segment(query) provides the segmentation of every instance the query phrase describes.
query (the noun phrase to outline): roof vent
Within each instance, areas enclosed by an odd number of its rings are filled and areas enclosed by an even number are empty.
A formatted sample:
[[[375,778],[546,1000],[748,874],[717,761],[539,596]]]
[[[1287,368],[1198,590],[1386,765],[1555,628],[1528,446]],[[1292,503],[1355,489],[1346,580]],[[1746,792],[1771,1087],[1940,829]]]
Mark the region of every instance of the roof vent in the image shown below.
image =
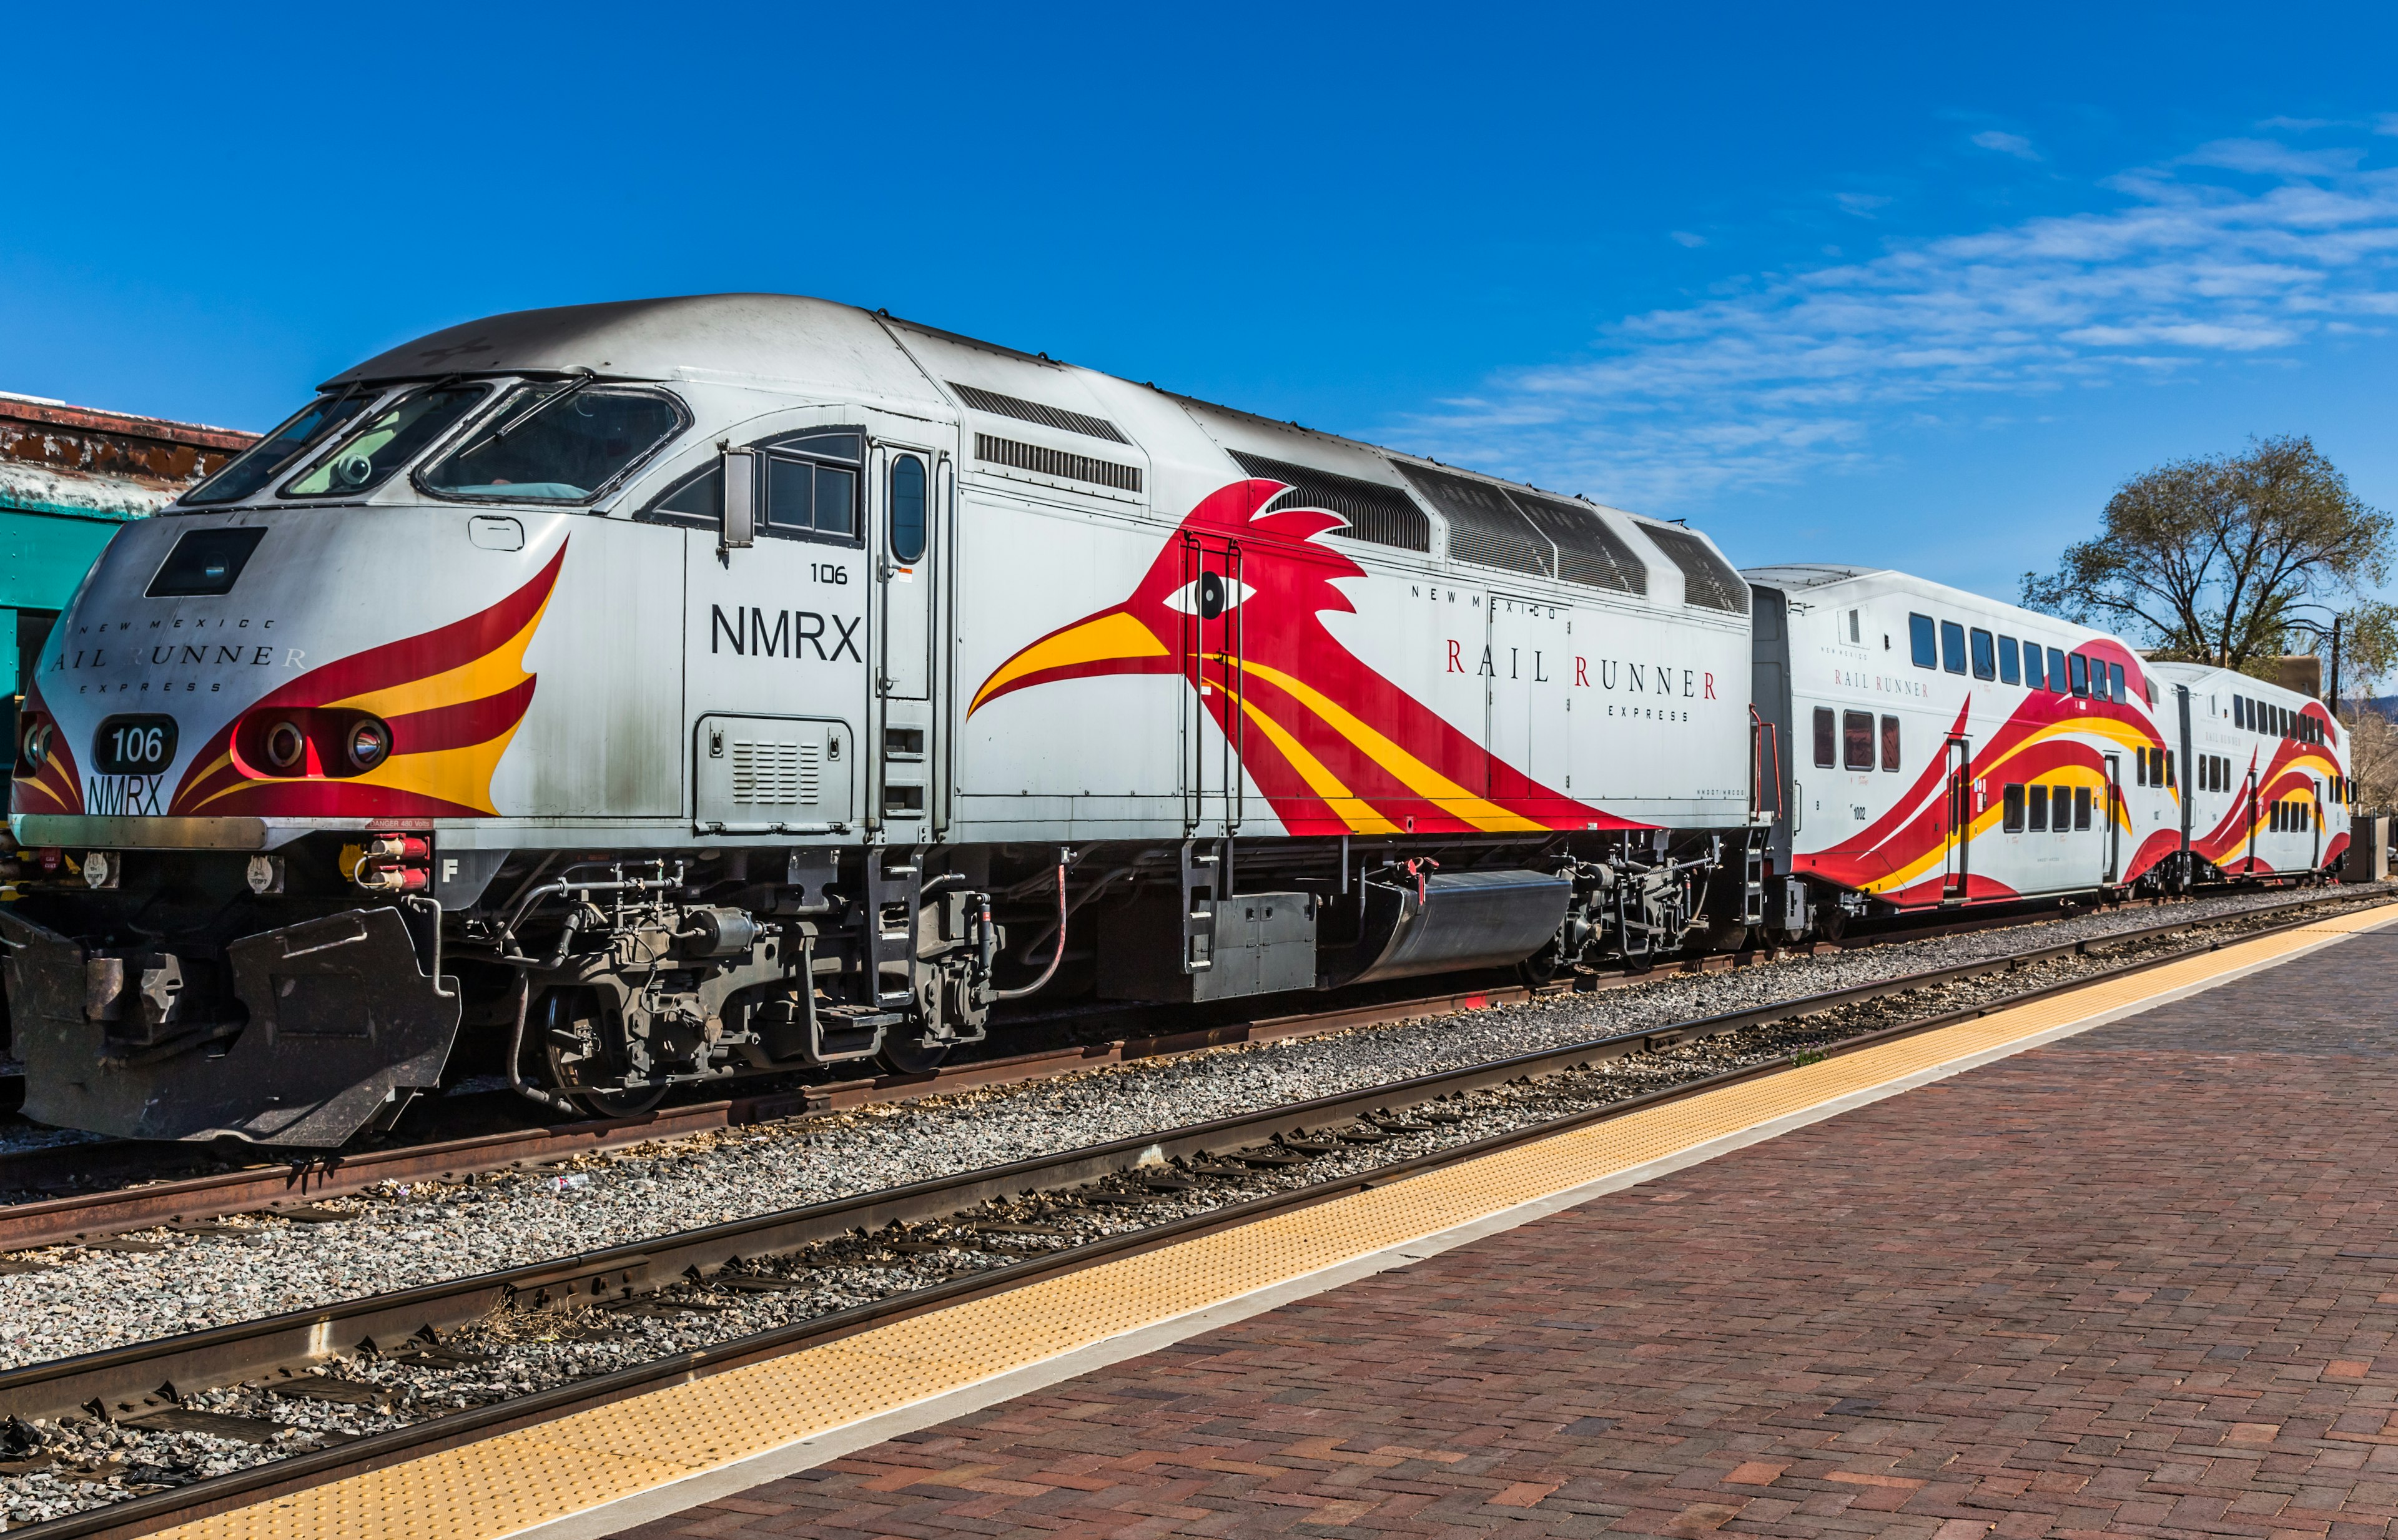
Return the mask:
[[[971,386],[952,381],[948,385],[967,406],[981,412],[1121,443],[1129,442],[1116,426],[1104,419]]]
[[[1683,529],[1645,521],[1640,522],[1641,533],[1657,545],[1685,574],[1686,604],[1745,615],[1749,610],[1748,591],[1736,572],[1700,537]]]
[[[1342,516],[1349,523],[1340,534],[1353,539],[1421,552],[1430,551],[1430,520],[1401,489],[1324,471],[1240,451],[1228,452],[1248,476],[1285,482],[1292,491],[1274,500],[1278,504],[1321,507]]]
[[[1568,582],[1645,596],[1647,590],[1648,567],[1593,507],[1580,503],[1509,488],[1509,497],[1557,546],[1558,577]]]
[[[1529,522],[1503,487],[1401,463],[1396,467],[1448,520],[1448,551],[1452,559],[1483,566],[1548,577],[1554,575],[1552,541]]]
[[[976,439],[977,460],[1057,479],[1084,481],[1138,493],[1141,491],[1142,478],[1139,468],[977,432]]]

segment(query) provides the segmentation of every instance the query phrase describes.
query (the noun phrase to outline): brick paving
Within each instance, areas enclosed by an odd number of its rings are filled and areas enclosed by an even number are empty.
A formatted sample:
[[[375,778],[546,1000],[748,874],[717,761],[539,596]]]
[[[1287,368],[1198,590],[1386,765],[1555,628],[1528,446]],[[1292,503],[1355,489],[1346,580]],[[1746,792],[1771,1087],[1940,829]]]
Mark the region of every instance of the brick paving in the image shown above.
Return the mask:
[[[2379,1536],[2398,1519],[2398,937],[2378,934],[2129,1020],[2014,1058],[1117,1366],[624,1533],[629,1537],[1150,1535],[1887,1535],[1953,1540],[1992,1535]]]

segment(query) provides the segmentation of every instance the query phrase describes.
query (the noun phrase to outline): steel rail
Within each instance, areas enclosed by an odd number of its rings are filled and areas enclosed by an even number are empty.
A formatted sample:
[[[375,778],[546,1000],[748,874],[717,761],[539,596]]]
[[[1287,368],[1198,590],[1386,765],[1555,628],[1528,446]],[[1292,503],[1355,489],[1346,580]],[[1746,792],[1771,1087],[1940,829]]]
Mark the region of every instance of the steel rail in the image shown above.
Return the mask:
[[[1090,1241],[803,1321],[362,1438],[18,1530],[30,1540],[120,1540],[640,1394],[649,1390],[828,1343],[938,1308],[1338,1197],[1633,1113],[2161,966],[2229,945],[2303,927],[2312,920],[2303,918],[2123,964],[2082,977],[1866,1032],[1833,1043],[1649,1091],[1332,1179]],[[1484,1066],[1203,1125],[1149,1141],[1130,1140],[863,1198],[934,1197],[938,1187],[959,1195],[998,1183],[1004,1189],[1041,1167],[1087,1168],[1095,1158],[1222,1147],[1236,1128],[1249,1132],[1346,1115],[1367,1103],[1408,1105],[1457,1088],[1456,1077],[1511,1068],[1510,1079],[1636,1050],[1642,1038],[1677,1041],[1755,1024],[1758,1012],[1741,1012],[1685,1024],[1665,1033],[1629,1033]],[[669,1237],[633,1256],[627,1247],[592,1256],[617,1263],[613,1278],[707,1252],[727,1262],[745,1254],[721,1243],[842,1209],[861,1212],[852,1198]],[[1804,1015],[1869,994],[1842,990],[1809,1000]],[[2110,939],[2095,939],[2024,955],[2028,962]],[[0,1406],[11,1401],[19,1371],[0,1376]],[[574,1283],[599,1275],[572,1273],[573,1264],[549,1270]],[[931,1217],[893,1211],[890,1218]],[[309,1318],[330,1322],[330,1310]]]
[[[1069,1191],[1146,1163],[1218,1154],[1294,1130],[1344,1122],[1521,1078],[1541,1078],[1593,1062],[2019,966],[2139,935],[2079,939],[1999,960],[1920,972],[1702,1019],[1629,1032],[1191,1125],[828,1200],[579,1254],[0,1371],[0,1415],[56,1417],[89,1407],[129,1411],[164,1382],[182,1385],[230,1384],[287,1366],[465,1324],[496,1308],[618,1299],[741,1259],[790,1251],[856,1230],[938,1218],[1028,1191]],[[2311,923],[2302,918],[2166,952],[1966,1010],[1968,1016]]]
[[[129,1231],[355,1194],[386,1182],[444,1181],[511,1167],[533,1166],[649,1141],[1049,1078],[1114,1063],[1340,1031],[1346,1028],[1527,1001],[1540,992],[1512,984],[1370,1004],[975,1061],[916,1074],[900,1074],[667,1108],[636,1116],[504,1131],[159,1181],[135,1186],[0,1205],[0,1253],[74,1243]],[[0,1159],[0,1186],[76,1174],[95,1155],[135,1169],[140,1157],[158,1158],[157,1144],[119,1142],[52,1146]]]
[[[387,1182],[451,1181],[493,1170],[543,1165],[639,1143],[1050,1078],[1130,1060],[1329,1033],[1360,1026],[1523,1002],[1567,988],[1562,983],[1536,989],[1509,985],[1349,1006],[967,1062],[930,1071],[788,1089],[672,1107],[633,1116],[509,1130],[165,1179],[117,1188],[0,1204],[0,1253],[95,1240],[122,1233],[353,1195]],[[36,1190],[95,1175],[123,1175],[187,1152],[133,1141],[60,1145],[0,1155],[0,1189]],[[2092,939],[2112,941],[2356,898],[2337,891],[2201,919],[2163,922]],[[1840,944],[1842,951],[2041,920],[2019,917],[2012,921],[1976,920],[1914,932],[1856,938]],[[1620,987],[1659,976],[1653,972],[1604,977],[1599,988]],[[1685,971],[1710,971],[1695,961]]]

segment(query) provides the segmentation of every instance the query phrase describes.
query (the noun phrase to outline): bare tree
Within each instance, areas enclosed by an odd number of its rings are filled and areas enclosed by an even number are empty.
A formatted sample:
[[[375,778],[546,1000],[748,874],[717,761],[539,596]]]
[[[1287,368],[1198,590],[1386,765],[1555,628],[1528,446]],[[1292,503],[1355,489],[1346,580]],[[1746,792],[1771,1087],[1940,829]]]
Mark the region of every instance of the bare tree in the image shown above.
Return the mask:
[[[2357,813],[2367,815],[2398,815],[2398,725],[2358,699],[2351,699],[2344,718],[2347,726],[2350,776],[2354,784],[2353,800]]]
[[[2025,574],[2022,593],[2025,605],[2127,634],[2164,657],[2204,662],[2270,676],[2271,660],[2299,640],[2317,651],[2300,611],[2315,604],[2342,613],[2343,671],[2357,682],[2380,676],[2398,659],[2398,623],[2391,607],[2364,597],[2386,577],[2392,548],[2392,519],[2357,499],[2339,472],[2302,436],[2253,440],[2245,454],[2187,460],[2158,466],[2124,482],[2108,501],[2100,535],[2068,547],[2054,574]]]

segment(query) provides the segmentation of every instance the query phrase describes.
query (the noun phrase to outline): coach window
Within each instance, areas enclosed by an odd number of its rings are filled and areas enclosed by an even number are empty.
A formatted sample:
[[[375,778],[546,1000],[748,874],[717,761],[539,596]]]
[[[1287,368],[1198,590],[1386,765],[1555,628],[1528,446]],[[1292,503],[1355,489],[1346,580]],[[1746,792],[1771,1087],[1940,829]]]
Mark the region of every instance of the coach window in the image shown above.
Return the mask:
[[[1872,713],[1851,711],[1842,714],[1843,768],[1853,771],[1874,769],[1874,719]]]
[[[2046,687],[2041,646],[2035,642],[2027,642],[2022,644],[2022,655],[2025,686],[2029,689],[2039,690]]]
[[[2085,787],[2076,787],[2073,791],[2073,826],[2076,831],[2085,831],[2091,827],[2092,796],[2090,789]]]
[[[2135,785],[2145,788],[2149,783],[2149,750],[2144,747],[2135,746]]]
[[[1896,773],[1901,767],[1901,739],[1900,719],[1893,715],[1883,715],[1880,720],[1881,770]]]
[[[2122,665],[2110,663],[2107,666],[2110,683],[2111,697],[2119,702],[2128,701],[2126,676]]]
[[[892,463],[888,533],[891,559],[903,565],[912,564],[923,558],[926,544],[926,471],[923,461],[912,455],[900,455]]]
[[[1908,618],[1912,661],[1916,666],[1928,669],[1936,668],[1937,662],[1934,623],[1931,616],[1911,613]]]
[[[2002,832],[2022,832],[2025,827],[2026,806],[2025,786],[2019,784],[2004,785],[2002,795]]]
[[[1967,671],[1964,628],[1959,622],[1940,622],[1940,632],[1942,665],[1946,671],[1961,675]]]
[[[1837,728],[1834,711],[1827,708],[1816,708],[1813,713],[1813,731],[1814,763],[1818,767],[1833,767],[1836,763],[1836,747]]]
[[[2046,831],[2048,828],[2048,790],[2045,786],[2034,784],[2026,788],[2027,808],[2027,828],[2032,831]]]
[[[2164,773],[2164,784],[2167,789],[2174,789],[2177,786],[2176,762],[2177,757],[2173,751],[2162,751]]]
[[[2067,660],[2069,672],[2070,693],[2077,696],[2087,696],[2090,692],[2088,673],[2088,661],[2084,655],[2075,653]]]
[[[1975,628],[1971,633],[1971,657],[1973,677],[1984,680],[1994,680],[1997,676],[1997,672],[1994,639],[1991,632]]]
[[[2234,726],[2244,729],[2247,725],[2245,697],[2234,694],[2232,697],[2231,716]]]
[[[1998,639],[1998,662],[2000,682],[2014,686],[2021,682],[2016,639],[2001,635]]]

